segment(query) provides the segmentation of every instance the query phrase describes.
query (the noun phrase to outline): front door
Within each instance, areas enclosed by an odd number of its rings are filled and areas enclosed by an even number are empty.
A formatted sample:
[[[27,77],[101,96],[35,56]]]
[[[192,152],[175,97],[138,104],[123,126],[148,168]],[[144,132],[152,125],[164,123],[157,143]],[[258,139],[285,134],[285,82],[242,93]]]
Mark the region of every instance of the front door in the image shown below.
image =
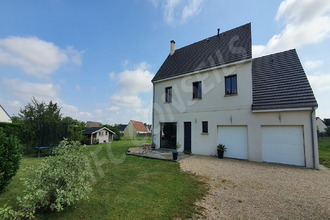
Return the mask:
[[[187,153],[191,153],[191,122],[184,122],[184,152]]]

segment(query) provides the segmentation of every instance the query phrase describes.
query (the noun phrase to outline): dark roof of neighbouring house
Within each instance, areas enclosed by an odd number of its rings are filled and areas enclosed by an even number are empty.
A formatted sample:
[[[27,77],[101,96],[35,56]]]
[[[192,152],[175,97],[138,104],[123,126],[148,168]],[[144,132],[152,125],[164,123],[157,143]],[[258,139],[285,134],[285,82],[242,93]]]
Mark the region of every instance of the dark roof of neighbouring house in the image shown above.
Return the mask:
[[[83,131],[82,132],[83,135],[89,135],[94,133],[100,130],[101,130],[105,129],[114,134],[114,132],[110,130],[105,127],[91,127]]]
[[[119,132],[120,131],[124,131],[124,130],[127,126],[127,124],[120,124],[118,127]]]
[[[252,57],[251,42],[251,22],[242,26],[233,29],[208,38],[176,50],[173,55],[169,55],[152,80],[152,82],[176,76],[217,66],[221,66],[227,64],[251,58]]]
[[[144,132],[148,132],[147,128],[145,126],[143,123],[138,121],[130,120],[138,132],[139,131]]]
[[[98,122],[87,121],[86,126],[87,127],[100,127],[101,124]]]
[[[252,64],[253,99],[252,110],[259,110],[278,109],[293,108],[316,107],[318,106],[312,90],[297,54],[295,49],[269,55],[253,59]]]

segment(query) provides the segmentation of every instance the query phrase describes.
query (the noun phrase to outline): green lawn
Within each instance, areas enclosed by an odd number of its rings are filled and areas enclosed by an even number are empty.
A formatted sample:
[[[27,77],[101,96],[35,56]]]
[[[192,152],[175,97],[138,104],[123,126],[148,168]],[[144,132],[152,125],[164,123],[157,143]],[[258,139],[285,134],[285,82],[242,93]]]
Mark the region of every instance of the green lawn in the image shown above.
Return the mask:
[[[318,142],[319,146],[319,153],[320,163],[329,168],[330,168],[330,137],[321,137],[323,138],[319,138]]]
[[[200,181],[195,175],[180,172],[178,163],[148,159],[125,155],[126,150],[131,146],[137,145],[141,140],[132,141],[128,139],[120,140],[109,145],[88,146],[86,153],[91,159],[91,165],[94,176],[93,190],[89,196],[89,200],[82,200],[72,206],[68,207],[62,212],[43,215],[38,215],[36,219],[157,219],[188,218],[199,210],[193,205],[195,201],[203,197],[206,192],[206,185]],[[0,195],[0,206],[7,204],[16,208],[16,196],[22,195],[24,189],[21,178],[29,176],[29,172],[26,168],[32,166],[36,166],[40,163],[40,159],[33,157],[23,157],[21,164],[21,168],[4,193]],[[94,157],[90,156],[90,152],[94,152]]]

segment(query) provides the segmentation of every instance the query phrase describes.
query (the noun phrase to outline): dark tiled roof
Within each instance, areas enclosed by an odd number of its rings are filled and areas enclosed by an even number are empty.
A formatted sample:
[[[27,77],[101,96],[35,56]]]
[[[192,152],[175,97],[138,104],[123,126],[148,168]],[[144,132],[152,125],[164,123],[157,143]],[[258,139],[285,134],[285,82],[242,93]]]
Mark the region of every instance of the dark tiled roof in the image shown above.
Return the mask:
[[[83,135],[87,135],[94,134],[92,133],[99,131],[97,130],[102,130],[104,129],[108,131],[109,131],[109,132],[114,134],[114,132],[105,127],[93,127],[89,128],[83,131],[82,132]]]
[[[85,134],[83,135],[87,134],[91,134],[103,128],[101,127],[91,127],[87,129],[83,131],[82,130],[82,134]]]
[[[176,50],[173,55],[169,55],[154,77],[152,82],[192,72],[235,62],[251,58],[251,24],[249,23],[244,25],[217,35],[192,44]]]
[[[253,101],[252,110],[263,110],[274,109],[291,108],[314,107],[318,106],[312,90],[304,71],[297,54],[295,50],[287,51],[253,59],[252,64],[253,95]]]
[[[128,126],[125,124],[120,124],[118,127],[119,132],[120,131],[124,131],[124,129]]]

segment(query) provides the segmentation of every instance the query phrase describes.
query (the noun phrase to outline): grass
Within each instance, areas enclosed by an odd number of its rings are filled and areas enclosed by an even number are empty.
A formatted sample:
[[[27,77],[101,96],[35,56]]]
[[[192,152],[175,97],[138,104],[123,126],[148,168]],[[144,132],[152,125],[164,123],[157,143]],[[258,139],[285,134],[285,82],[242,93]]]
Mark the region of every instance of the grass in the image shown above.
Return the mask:
[[[95,146],[88,146],[85,153],[91,158],[91,165],[94,175],[93,190],[89,196],[89,200],[82,200],[58,213],[38,215],[36,219],[157,219],[190,218],[194,213],[198,213],[198,208],[193,205],[195,201],[202,198],[206,192],[206,185],[195,176],[191,174],[180,172],[178,163],[149,159],[125,155],[126,150],[131,146],[135,146],[142,142],[146,142],[146,140],[137,139],[133,141],[128,139],[124,139],[108,145],[104,144]],[[0,207],[7,203],[17,209],[16,197],[23,195],[22,177],[28,177],[30,173],[26,168],[33,166],[38,166],[42,158],[28,157],[24,157],[21,162],[21,167],[19,171],[0,198]],[[94,156],[90,156],[90,153],[94,153]]]
[[[320,163],[325,166],[329,168],[330,168],[330,137],[322,137],[318,139],[319,151],[319,155]]]

